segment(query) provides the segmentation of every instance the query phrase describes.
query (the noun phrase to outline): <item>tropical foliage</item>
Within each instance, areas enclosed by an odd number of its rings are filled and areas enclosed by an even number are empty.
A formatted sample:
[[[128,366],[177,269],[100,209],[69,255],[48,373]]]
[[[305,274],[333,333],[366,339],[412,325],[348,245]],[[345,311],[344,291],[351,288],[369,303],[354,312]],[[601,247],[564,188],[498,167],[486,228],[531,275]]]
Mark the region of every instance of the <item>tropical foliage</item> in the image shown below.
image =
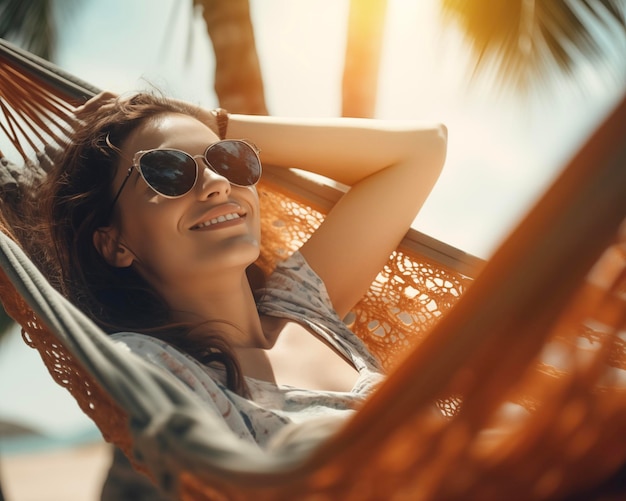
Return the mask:
[[[52,60],[56,39],[55,26],[53,22],[52,9],[52,0],[0,0],[0,37],[9,40],[22,47],[48,60]]]
[[[614,69],[614,60],[610,56],[617,46],[626,51],[626,0],[439,0],[446,19],[461,26],[475,57],[475,73],[495,72],[501,85],[523,92],[536,84],[549,84],[559,77],[572,75],[579,66],[586,64],[610,74]],[[200,6],[215,53],[215,89],[220,105],[234,113],[267,114],[262,77],[250,14],[249,0],[192,0],[194,6]],[[343,116],[370,117],[374,115],[387,0],[350,0],[345,62],[342,86]],[[0,0],[0,37],[7,39],[49,60],[54,60],[57,24],[53,20],[53,0]],[[0,318],[0,329],[6,329],[11,320]],[[61,4],[67,12],[74,8],[74,2]]]
[[[545,86],[573,75],[578,67],[586,65],[610,75],[615,73],[615,53],[626,51],[626,0],[439,0],[446,20],[460,26],[474,55],[474,73],[478,75],[488,72],[495,74],[500,86],[524,92],[534,85]],[[201,7],[216,57],[215,90],[221,106],[242,113],[267,114],[261,73],[250,15],[249,0],[192,0],[193,4]],[[370,117],[374,113],[387,0],[350,0],[345,63],[342,87],[343,115]],[[56,36],[52,13],[53,0],[0,0],[0,37],[8,39],[47,59],[53,59]],[[71,2],[62,4],[66,11],[72,10]],[[576,80],[576,85],[584,85],[584,81]]]
[[[445,18],[459,24],[473,50],[476,74],[486,71],[493,71],[502,86],[511,88],[517,91],[526,91],[534,85],[548,85],[562,77],[571,77],[581,65],[589,65],[610,75],[615,68],[613,57],[618,50],[623,55],[626,50],[626,2],[622,0],[440,0]]]

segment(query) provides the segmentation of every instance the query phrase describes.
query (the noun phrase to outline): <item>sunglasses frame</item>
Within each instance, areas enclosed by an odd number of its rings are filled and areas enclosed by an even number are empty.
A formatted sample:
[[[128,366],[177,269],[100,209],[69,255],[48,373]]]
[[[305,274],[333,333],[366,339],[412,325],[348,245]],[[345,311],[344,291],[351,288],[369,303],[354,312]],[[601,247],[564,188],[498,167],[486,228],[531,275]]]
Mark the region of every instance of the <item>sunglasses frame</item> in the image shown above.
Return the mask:
[[[262,165],[259,155],[260,151],[254,144],[249,141],[241,139],[224,139],[211,144],[207,147],[202,155],[192,155],[182,150],[174,148],[158,148],[146,150],[141,150],[135,153],[132,163],[128,170],[126,175],[111,204],[111,212],[122,192],[134,169],[136,169],[143,180],[153,191],[159,195],[169,199],[175,199],[186,195],[194,188],[202,168],[198,163],[197,159],[202,158],[210,170],[219,175],[227,179],[231,185],[243,187],[255,186],[260,180],[262,173]],[[147,154],[156,151],[172,151],[182,153],[193,160],[195,164],[195,179],[188,191],[179,195],[168,195],[162,193],[152,186],[145,177],[140,164],[141,158]],[[259,171],[257,180],[253,183],[244,185],[232,182],[228,177],[216,171],[208,159],[207,156],[211,148],[224,142],[235,143],[242,143],[249,147],[254,153],[258,163]]]

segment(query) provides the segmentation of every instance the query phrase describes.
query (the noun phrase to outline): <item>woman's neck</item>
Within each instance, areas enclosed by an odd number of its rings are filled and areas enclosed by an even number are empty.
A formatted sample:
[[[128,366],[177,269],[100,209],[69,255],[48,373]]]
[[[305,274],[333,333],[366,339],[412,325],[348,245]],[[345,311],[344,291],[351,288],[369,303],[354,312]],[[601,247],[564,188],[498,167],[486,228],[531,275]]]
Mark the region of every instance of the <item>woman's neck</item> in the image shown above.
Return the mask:
[[[268,346],[268,341],[264,334],[252,289],[246,273],[241,273],[237,275],[228,275],[217,277],[211,277],[210,283],[183,292],[179,290],[175,293],[175,297],[166,297],[167,302],[171,305],[176,320],[195,324],[200,326],[192,332],[194,336],[201,337],[203,332],[213,335],[217,332],[223,336],[234,348],[264,348]]]

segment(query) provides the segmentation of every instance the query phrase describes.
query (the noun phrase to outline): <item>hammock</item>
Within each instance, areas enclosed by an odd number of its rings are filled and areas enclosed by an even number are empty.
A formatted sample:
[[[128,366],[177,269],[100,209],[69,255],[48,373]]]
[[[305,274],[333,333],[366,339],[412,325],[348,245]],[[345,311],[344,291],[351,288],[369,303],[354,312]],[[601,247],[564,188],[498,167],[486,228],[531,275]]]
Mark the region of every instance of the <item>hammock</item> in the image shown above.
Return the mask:
[[[285,450],[266,452],[244,445],[204,412],[200,402],[142,359],[122,350],[47,282],[51,269],[31,236],[19,230],[21,184],[44,180],[51,145],[60,144],[70,125],[72,108],[98,91],[47,63],[2,41],[0,45],[0,125],[25,165],[2,159],[2,215],[0,297],[8,313],[22,325],[24,341],[39,351],[53,378],[72,393],[85,413],[95,421],[105,439],[120,447],[138,468],[175,497],[188,500],[301,499],[329,500],[618,499],[626,494],[623,478],[626,472],[626,241],[623,224],[626,214],[626,98],[566,166],[561,175],[487,263],[411,230],[350,316],[351,326],[390,371],[388,379],[343,428],[312,452]],[[264,216],[262,266],[269,268],[304,242],[340,194],[333,186],[310,181],[293,172],[269,168],[259,192]],[[436,403],[448,418],[432,420],[432,403]],[[525,411],[514,419],[507,412],[512,406]]]

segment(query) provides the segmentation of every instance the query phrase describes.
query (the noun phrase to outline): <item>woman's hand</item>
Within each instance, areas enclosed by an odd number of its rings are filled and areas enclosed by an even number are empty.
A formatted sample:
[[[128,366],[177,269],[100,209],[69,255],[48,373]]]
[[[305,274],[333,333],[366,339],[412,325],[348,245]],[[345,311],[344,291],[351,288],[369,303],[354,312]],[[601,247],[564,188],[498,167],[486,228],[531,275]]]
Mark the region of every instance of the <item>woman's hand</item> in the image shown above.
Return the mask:
[[[74,110],[76,120],[73,126],[80,125],[84,117],[96,110],[100,109],[106,111],[107,109],[113,111],[117,103],[132,99],[134,94],[120,95],[110,91],[102,91]],[[181,100],[175,98],[167,97],[167,101],[175,104],[179,104],[182,108],[189,108],[194,109],[197,113],[196,118],[210,127],[216,134],[220,132],[217,113],[217,110],[208,110],[201,107],[196,107],[191,103]]]
[[[92,112],[96,109],[107,107],[113,109],[113,104],[118,97],[118,94],[108,91],[103,91],[90,99],[82,105],[76,108],[74,112],[75,116],[79,119],[84,116]]]

